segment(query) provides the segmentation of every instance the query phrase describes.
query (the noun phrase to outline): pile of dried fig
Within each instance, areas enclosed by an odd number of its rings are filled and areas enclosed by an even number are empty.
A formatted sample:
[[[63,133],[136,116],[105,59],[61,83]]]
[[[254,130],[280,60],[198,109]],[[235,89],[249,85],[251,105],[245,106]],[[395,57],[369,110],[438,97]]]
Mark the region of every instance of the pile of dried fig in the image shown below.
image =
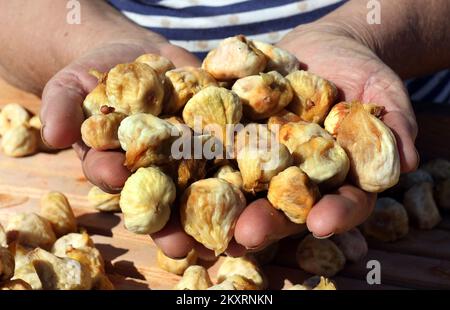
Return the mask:
[[[93,241],[85,231],[79,232],[73,211],[65,195],[59,192],[50,192],[42,197],[40,204],[40,213],[19,213],[11,215],[4,230],[0,224],[0,290],[87,290],[91,289],[100,290],[113,290],[114,286],[106,275],[103,257],[95,247]]]

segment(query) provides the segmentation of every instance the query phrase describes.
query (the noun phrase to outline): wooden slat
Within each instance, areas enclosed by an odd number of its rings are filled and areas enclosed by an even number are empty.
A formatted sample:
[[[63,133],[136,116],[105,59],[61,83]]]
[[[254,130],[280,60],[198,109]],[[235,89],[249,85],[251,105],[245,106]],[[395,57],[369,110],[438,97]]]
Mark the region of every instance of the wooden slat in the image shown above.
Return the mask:
[[[146,281],[141,280],[128,277],[124,277],[116,274],[108,274],[108,278],[110,279],[113,284],[115,288],[115,290],[149,290],[151,289]]]
[[[395,242],[391,243],[382,242],[371,240],[369,243],[370,248],[396,253],[401,253],[434,258],[443,259],[450,261],[450,232],[445,230],[438,229],[430,230],[423,230],[423,231],[411,229],[407,236]]]
[[[380,262],[381,266],[381,282],[405,287],[421,289],[450,289],[450,261],[438,259],[420,257],[416,256],[396,253],[389,253],[371,249],[365,259],[360,263],[349,265],[344,269],[341,275],[345,276],[358,278],[365,277],[369,270],[366,267],[366,262],[370,260],[376,260]]]

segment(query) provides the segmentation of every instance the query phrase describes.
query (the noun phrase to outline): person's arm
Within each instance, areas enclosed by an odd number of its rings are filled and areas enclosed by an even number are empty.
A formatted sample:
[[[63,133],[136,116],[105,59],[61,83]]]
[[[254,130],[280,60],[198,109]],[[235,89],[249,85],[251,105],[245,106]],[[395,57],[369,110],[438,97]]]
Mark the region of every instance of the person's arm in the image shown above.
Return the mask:
[[[367,17],[374,7],[367,8],[369,0],[352,0],[322,19],[314,27],[321,26],[330,29],[339,29],[347,33],[371,49],[390,67],[404,79],[427,74],[450,67],[450,0],[431,0],[427,1],[419,0],[378,0],[372,2],[380,4],[380,24],[368,24]],[[303,32],[303,26],[299,26],[298,30]]]
[[[129,43],[146,41],[150,44],[163,44],[167,42],[164,38],[134,24],[113,8],[102,0],[79,0],[81,7],[81,24],[68,24],[67,17],[69,11],[66,7],[68,1],[43,0],[30,1],[26,0],[0,0],[0,42],[4,42],[0,51],[0,75],[9,82],[23,89],[40,94],[46,83],[56,72],[87,52],[107,43]]]

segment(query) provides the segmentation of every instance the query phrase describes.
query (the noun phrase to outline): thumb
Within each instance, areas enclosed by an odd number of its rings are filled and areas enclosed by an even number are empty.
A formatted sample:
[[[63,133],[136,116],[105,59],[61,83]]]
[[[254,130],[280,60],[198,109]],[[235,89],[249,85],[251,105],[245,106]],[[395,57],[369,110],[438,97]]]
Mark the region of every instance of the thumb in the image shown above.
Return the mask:
[[[82,103],[88,92],[76,74],[68,70],[63,69],[52,78],[47,84],[44,89],[42,97],[42,107],[40,116],[42,121],[42,137],[46,144],[54,148],[65,148],[69,147],[81,138],[80,127],[85,118],[82,109]],[[94,77],[92,83],[96,83]]]

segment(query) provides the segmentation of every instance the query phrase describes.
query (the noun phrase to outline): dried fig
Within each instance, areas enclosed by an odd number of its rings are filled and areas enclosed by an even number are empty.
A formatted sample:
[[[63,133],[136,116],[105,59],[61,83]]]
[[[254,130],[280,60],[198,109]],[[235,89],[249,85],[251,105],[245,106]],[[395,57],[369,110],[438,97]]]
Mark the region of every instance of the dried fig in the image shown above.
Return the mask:
[[[217,178],[210,178],[198,181],[192,184],[185,192],[182,198],[180,208],[182,225],[185,231],[195,239],[209,249],[214,250],[216,256],[224,252],[233,236],[235,225],[238,217],[246,205],[246,201],[244,195],[236,187],[224,180]]]
[[[193,67],[182,67],[165,72],[166,82],[168,85],[169,92],[166,100],[165,99],[164,113],[171,114],[178,112],[179,110],[183,108],[190,98],[204,88],[208,86],[217,86],[216,80],[206,71],[202,69]]]
[[[300,168],[294,166],[286,169],[275,176],[271,179],[268,192],[267,198],[276,209],[282,210],[291,221],[295,223],[302,224],[306,222],[307,215],[320,196],[319,191],[317,187]]]
[[[337,90],[335,84],[309,72],[301,70],[297,70],[287,75],[286,78],[289,82],[294,92],[293,101],[288,105],[287,109],[299,116],[304,121],[322,124],[325,119],[337,96]]]
[[[350,175],[357,186],[366,191],[371,192],[381,192],[393,186],[398,182],[400,173],[400,161],[395,137],[389,128],[380,120],[371,114],[358,101],[351,104],[349,114],[341,121],[337,131],[337,141],[345,150],[350,160]]]
[[[185,272],[187,268],[191,266],[196,264],[197,260],[197,254],[195,250],[191,250],[186,257],[177,259],[171,258],[167,256],[158,248],[157,255],[157,262],[159,267],[164,270],[174,274],[181,275]]]
[[[217,281],[220,283],[234,276],[239,276],[247,280],[249,287],[246,289],[262,290],[267,288],[267,281],[265,276],[262,272],[260,268],[255,260],[249,257],[226,257],[223,261],[219,268],[217,272]]]
[[[251,75],[257,74],[263,71],[266,66],[267,60],[266,56],[259,50],[255,46],[252,42],[242,35],[228,38],[220,42],[218,47],[210,51],[204,60],[202,66],[202,68],[209,72],[212,76],[218,80],[229,80],[236,79]]]
[[[120,206],[124,216],[124,220],[126,228],[131,231],[140,234],[149,234],[154,233],[162,229],[169,219],[171,211],[171,206],[176,197],[176,190],[175,185],[171,178],[163,173],[159,168],[152,167],[146,168],[139,168],[136,173],[129,177],[122,190],[120,200]]]
[[[129,64],[119,64],[110,70],[106,78],[106,94],[108,98],[109,106],[115,107],[115,111],[129,115],[137,113],[149,113],[155,115],[159,115],[162,110],[163,97],[164,93],[164,88],[155,70],[143,63],[136,62]]]
[[[174,288],[174,290],[205,290],[213,285],[207,271],[203,266],[194,265],[187,268],[184,272],[183,276]]]
[[[214,86],[210,86],[203,89],[193,96],[187,103],[182,113],[184,122],[196,132],[206,131],[214,134],[214,136],[223,142],[228,141],[226,133],[227,133],[226,126],[229,124],[237,124],[240,120],[242,116],[242,105],[238,96],[233,92],[224,88]]]
[[[126,152],[126,159],[125,164],[132,172],[141,167],[145,167],[154,164],[162,164],[171,161],[171,146],[173,141],[178,138],[180,133],[175,126],[168,122],[150,114],[139,113],[126,117],[121,123],[118,130],[118,136],[121,146]]]
[[[344,267],[346,260],[344,255],[340,249],[330,240],[326,239],[316,239],[313,235],[309,235],[301,241],[297,249],[296,256],[299,267],[310,273],[327,277],[331,277],[338,273]]]
[[[409,232],[408,219],[408,215],[403,205],[391,198],[387,197],[383,197],[378,199],[374,210],[369,218],[361,226],[363,232],[365,236],[371,238],[385,242],[390,242],[395,241],[405,236]]]
[[[435,227],[442,219],[433,197],[433,185],[430,183],[422,183],[412,187],[404,194],[404,198],[403,203],[409,218],[412,223],[420,229],[431,229]]]
[[[40,205],[40,214],[51,223],[53,230],[58,237],[77,231],[77,224],[74,213],[66,196],[59,192],[49,192],[41,198]]]
[[[276,71],[272,71],[268,73],[261,73],[257,75],[248,76],[237,80],[233,86],[232,89],[240,98],[243,105],[243,112],[246,117],[251,120],[261,120],[269,117],[280,111],[289,104],[293,96],[293,92],[291,87],[286,79]]]
[[[270,71],[274,70],[280,73],[284,76],[294,71],[298,70],[300,64],[296,57],[287,51],[271,44],[259,41],[254,40],[253,42],[256,47],[266,56],[268,60],[266,68],[266,71]]]
[[[84,121],[81,127],[81,132],[84,143],[88,146],[97,150],[109,150],[116,149],[120,148],[120,143],[118,137],[118,129],[121,122],[127,115],[121,113],[113,112],[113,113],[93,115]]]

